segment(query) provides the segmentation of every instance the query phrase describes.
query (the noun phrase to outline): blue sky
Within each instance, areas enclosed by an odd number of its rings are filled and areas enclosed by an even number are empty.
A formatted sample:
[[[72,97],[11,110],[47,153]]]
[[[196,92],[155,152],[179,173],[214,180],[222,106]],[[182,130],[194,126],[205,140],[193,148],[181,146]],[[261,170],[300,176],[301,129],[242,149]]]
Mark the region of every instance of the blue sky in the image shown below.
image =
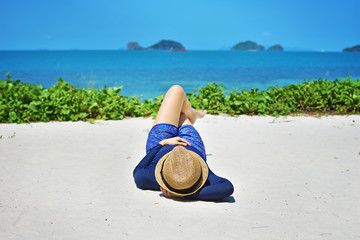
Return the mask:
[[[130,1],[114,0],[64,0],[60,1],[46,0],[0,0],[1,17],[0,28],[1,33],[0,42],[0,50],[73,49],[125,49],[128,42],[137,41],[142,47],[147,47],[163,39],[175,40],[181,42],[189,50],[210,50],[229,49],[240,41],[252,40],[266,47],[279,43],[289,50],[297,48],[310,50],[341,51],[343,48],[360,44],[360,0],[275,0],[271,1],[265,0],[184,0],[180,1],[170,0],[134,0]]]

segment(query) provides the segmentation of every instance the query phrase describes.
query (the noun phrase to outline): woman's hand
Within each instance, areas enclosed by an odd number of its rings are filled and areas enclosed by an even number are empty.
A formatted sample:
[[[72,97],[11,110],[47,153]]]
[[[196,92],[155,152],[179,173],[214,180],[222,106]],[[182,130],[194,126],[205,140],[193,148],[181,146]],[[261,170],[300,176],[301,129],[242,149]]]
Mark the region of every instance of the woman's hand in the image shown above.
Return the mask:
[[[179,196],[171,193],[165,189],[161,187],[160,188],[160,189],[165,197],[168,198],[184,198],[181,196]]]
[[[178,137],[175,137],[171,138],[165,139],[158,143],[161,144],[163,146],[168,145],[172,145],[191,146],[191,144],[186,140],[182,138]]]

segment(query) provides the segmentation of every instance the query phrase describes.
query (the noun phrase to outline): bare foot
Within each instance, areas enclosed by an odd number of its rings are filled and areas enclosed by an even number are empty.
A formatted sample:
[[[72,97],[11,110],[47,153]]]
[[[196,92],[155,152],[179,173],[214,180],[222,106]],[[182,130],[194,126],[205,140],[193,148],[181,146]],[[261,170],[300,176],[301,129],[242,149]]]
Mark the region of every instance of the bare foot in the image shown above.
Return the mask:
[[[207,111],[208,110],[195,110],[197,115],[197,118],[202,118],[206,115]]]
[[[193,109],[193,115],[194,116],[188,117],[191,123],[194,125],[196,120],[199,118],[203,118],[207,112],[207,110],[197,110]]]

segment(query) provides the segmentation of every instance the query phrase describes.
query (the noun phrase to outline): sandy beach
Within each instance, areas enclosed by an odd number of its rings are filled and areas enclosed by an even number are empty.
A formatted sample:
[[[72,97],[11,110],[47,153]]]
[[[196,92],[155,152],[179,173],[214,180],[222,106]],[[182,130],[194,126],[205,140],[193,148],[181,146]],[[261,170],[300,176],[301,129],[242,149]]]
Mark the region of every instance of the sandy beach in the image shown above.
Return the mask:
[[[133,180],[132,171],[145,154],[145,140],[154,120],[139,118],[116,121],[96,121],[94,125],[87,122],[62,122],[19,124],[0,124],[0,239],[238,239],[360,239],[360,116],[294,117],[257,117],[245,116],[235,117],[207,115],[204,119],[199,119],[195,126],[203,137],[208,157],[208,165],[217,175],[228,178],[234,184],[235,192],[231,197],[222,202],[181,201],[164,198],[158,191],[144,191],[137,189]]]

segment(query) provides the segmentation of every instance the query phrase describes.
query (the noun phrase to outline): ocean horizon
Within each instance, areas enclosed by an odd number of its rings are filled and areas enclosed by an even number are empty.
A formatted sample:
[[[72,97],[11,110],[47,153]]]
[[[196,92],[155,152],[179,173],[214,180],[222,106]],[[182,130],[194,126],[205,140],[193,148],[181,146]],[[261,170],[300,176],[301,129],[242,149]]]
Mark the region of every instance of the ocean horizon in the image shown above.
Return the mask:
[[[7,50],[0,52],[0,80],[6,80],[5,73],[9,72],[14,80],[50,87],[57,83],[57,79],[61,78],[79,88],[92,88],[115,87],[124,86],[120,94],[128,96],[141,96],[146,99],[155,97],[166,92],[171,85],[178,84],[184,87],[185,91],[192,92],[194,88],[200,88],[211,82],[222,83],[230,90],[234,88],[245,89],[257,88],[264,91],[270,86],[284,86],[300,83],[306,80],[324,78],[330,80],[338,78],[347,78],[350,74],[352,79],[360,79],[360,53],[342,52],[307,52],[299,51],[269,52],[265,51],[257,52],[218,50],[207,51],[203,50],[195,50],[187,52],[146,51],[106,50]]]

